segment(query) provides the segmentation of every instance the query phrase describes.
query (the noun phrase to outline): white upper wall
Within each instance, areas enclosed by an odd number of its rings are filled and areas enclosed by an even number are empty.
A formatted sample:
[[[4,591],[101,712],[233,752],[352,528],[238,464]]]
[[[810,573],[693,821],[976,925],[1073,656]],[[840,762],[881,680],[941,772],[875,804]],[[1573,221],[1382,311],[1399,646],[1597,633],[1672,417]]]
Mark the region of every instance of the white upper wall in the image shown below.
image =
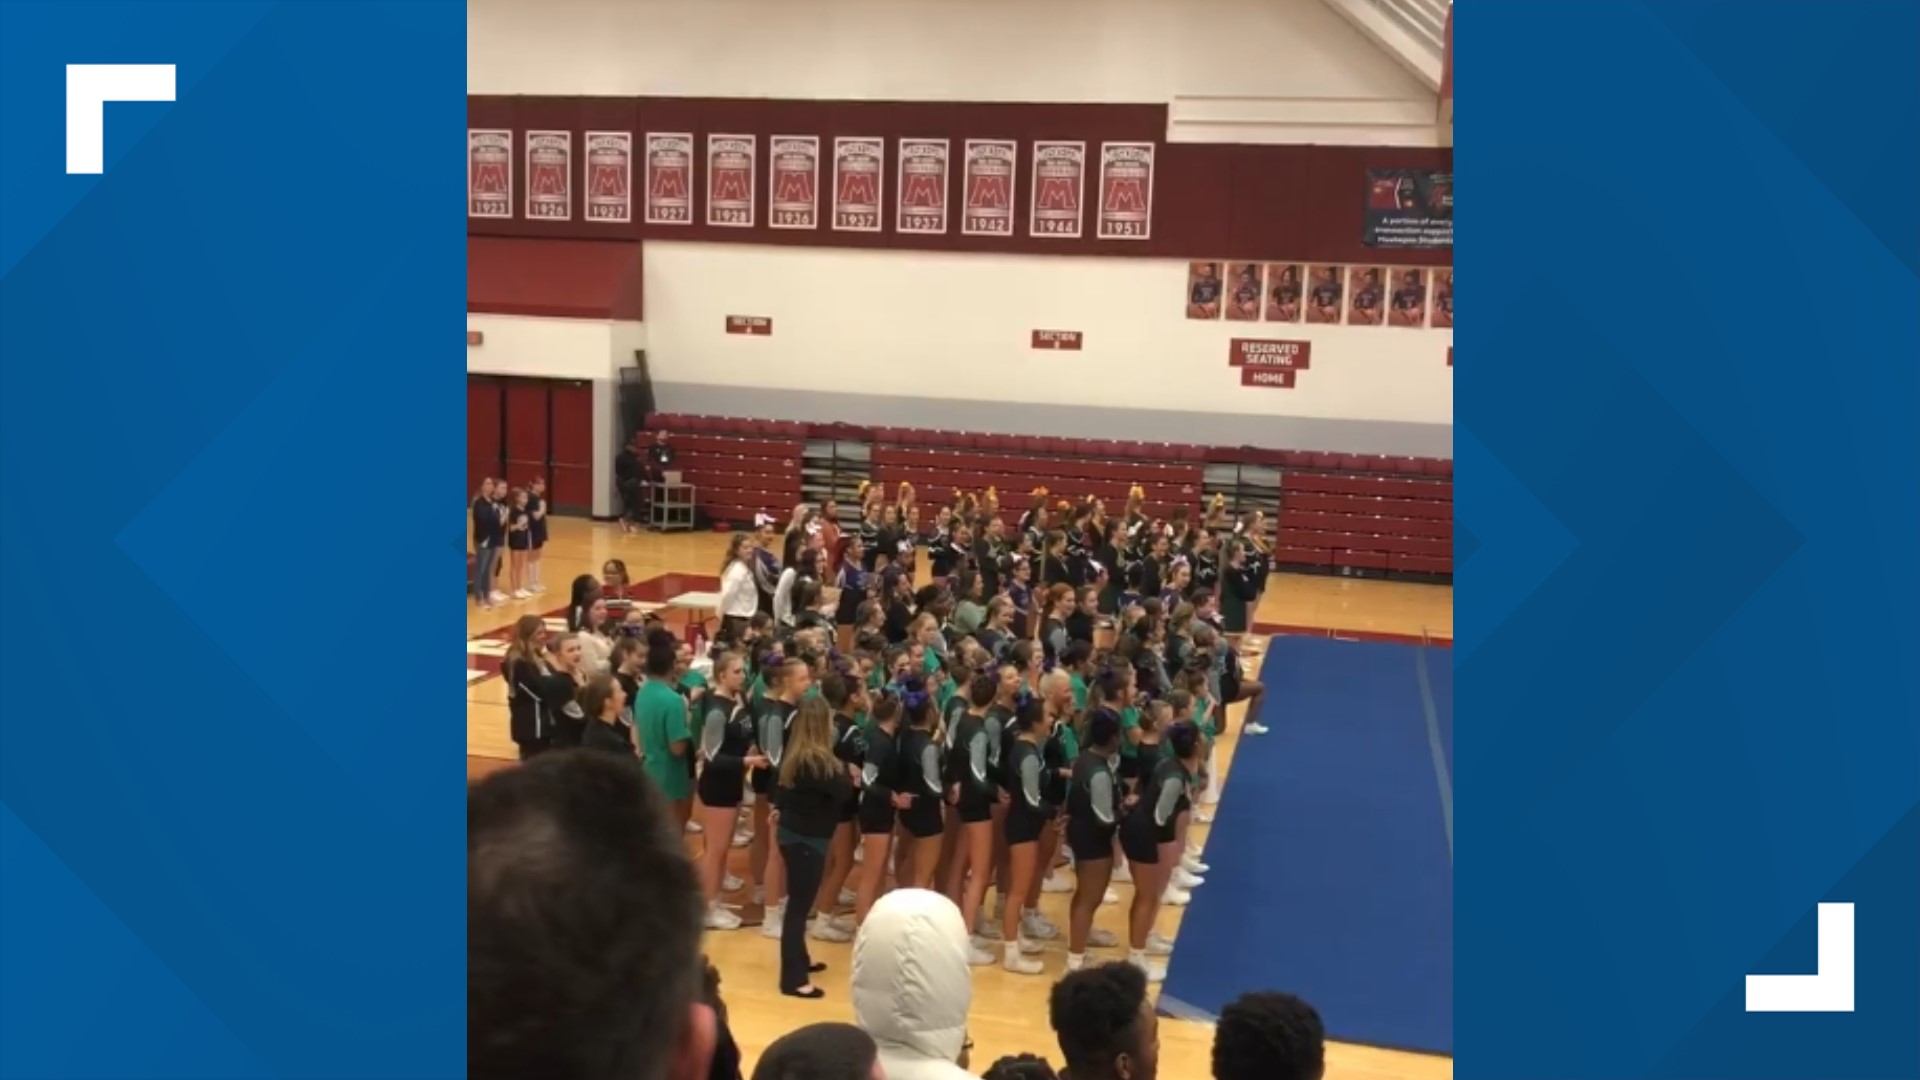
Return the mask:
[[[1320,0],[756,0],[468,0],[468,91],[473,94],[809,98],[831,99],[1168,103],[1181,99],[1401,105],[1432,118],[1435,94]]]

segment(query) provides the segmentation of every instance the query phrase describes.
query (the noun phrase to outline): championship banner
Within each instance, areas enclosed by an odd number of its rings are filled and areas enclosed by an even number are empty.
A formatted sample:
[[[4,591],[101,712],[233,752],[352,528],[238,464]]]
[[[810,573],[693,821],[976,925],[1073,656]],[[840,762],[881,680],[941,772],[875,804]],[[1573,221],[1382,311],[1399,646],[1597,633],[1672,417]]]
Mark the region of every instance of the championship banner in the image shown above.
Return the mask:
[[[1014,232],[1014,184],[1018,145],[1015,140],[969,139],[964,144],[963,180],[964,203],[962,234],[981,236],[1012,236]]]
[[[881,191],[883,183],[884,140],[879,138],[839,137],[835,139],[833,170],[833,229],[837,231],[877,232],[881,230]]]
[[[1082,142],[1048,141],[1035,141],[1029,233],[1032,237],[1078,239],[1082,234],[1086,144]]]
[[[1229,264],[1224,309],[1225,318],[1229,321],[1259,321],[1263,302],[1263,267],[1256,263]]]
[[[943,234],[947,232],[948,204],[949,141],[945,139],[902,139],[899,144],[896,219],[896,232],[903,234]]]
[[[1389,271],[1392,276],[1387,322],[1392,326],[1420,328],[1426,326],[1428,285],[1426,271],[1418,268],[1397,268]]]
[[[1305,322],[1312,324],[1338,324],[1342,322],[1345,272],[1339,265],[1318,264],[1311,268],[1305,316]]]
[[[777,229],[816,229],[818,224],[818,189],[820,140],[818,136],[773,135],[770,139],[770,190],[769,227]]]
[[[1429,250],[1453,247],[1453,173],[1422,169],[1369,169],[1363,240],[1368,247]]]
[[[585,133],[586,178],[585,187],[585,220],[607,223],[629,223],[631,219],[631,178],[633,137],[631,132],[600,132],[590,131]]]
[[[1311,342],[1292,340],[1234,339],[1230,343],[1230,367],[1277,368],[1291,370],[1306,370],[1310,368]]]
[[[1139,142],[1102,142],[1096,236],[1104,240],[1146,240],[1150,238],[1154,167],[1154,144]]]
[[[513,133],[508,130],[486,129],[469,129],[469,218],[512,219],[512,189],[511,164]]]
[[[1289,323],[1298,322],[1301,316],[1301,294],[1302,268],[1300,264],[1284,263],[1272,263],[1265,266],[1266,301],[1263,317],[1265,321]]]
[[[755,189],[757,169],[757,136],[749,134],[709,134],[707,138],[708,189],[707,194],[706,223],[710,226],[751,228],[755,222]]]
[[[1450,328],[1454,327],[1453,316],[1453,281],[1454,271],[1452,267],[1434,271],[1434,282],[1429,325],[1436,328]]]
[[[1380,326],[1384,319],[1385,293],[1385,269],[1375,266],[1349,267],[1347,298],[1347,325]]]
[[[1210,320],[1218,318],[1221,313],[1222,287],[1220,264],[1215,261],[1189,262],[1185,302],[1186,318],[1193,320]]]
[[[526,172],[527,202],[525,215],[528,220],[571,220],[572,136],[570,131],[527,131],[526,136]]]
[[[693,136],[689,133],[648,133],[646,137],[645,177],[646,183],[645,224],[691,225],[693,221],[691,207],[693,147]]]

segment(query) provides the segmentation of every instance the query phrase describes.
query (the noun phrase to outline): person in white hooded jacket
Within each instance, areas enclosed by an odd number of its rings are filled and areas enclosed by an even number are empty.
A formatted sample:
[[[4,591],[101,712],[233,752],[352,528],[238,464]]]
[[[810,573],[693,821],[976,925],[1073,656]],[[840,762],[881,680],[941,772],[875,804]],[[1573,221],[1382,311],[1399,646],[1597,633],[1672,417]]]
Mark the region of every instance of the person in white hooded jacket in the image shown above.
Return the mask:
[[[954,903],[941,893],[917,889],[897,889],[876,902],[858,931],[852,960],[851,989],[856,1023],[874,1038],[888,1080],[973,1080],[964,1065],[968,1013],[972,994],[967,925]]]

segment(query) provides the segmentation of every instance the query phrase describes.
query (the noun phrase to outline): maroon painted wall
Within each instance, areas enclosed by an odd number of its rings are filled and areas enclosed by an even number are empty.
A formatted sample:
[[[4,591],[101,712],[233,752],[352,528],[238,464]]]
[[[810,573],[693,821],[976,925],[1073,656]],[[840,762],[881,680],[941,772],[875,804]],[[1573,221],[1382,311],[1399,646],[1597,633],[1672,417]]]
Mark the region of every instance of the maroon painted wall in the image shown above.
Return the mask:
[[[1452,251],[1376,250],[1361,243],[1368,167],[1452,168],[1451,149],[1165,143],[1166,107],[1159,105],[920,103],[730,99],[502,97],[469,97],[469,127],[513,129],[514,219],[469,219],[469,234],[513,237],[654,239],[813,246],[1084,255],[1451,265]],[[1020,139],[1018,225],[1014,237],[962,237],[956,216],[945,236],[895,235],[891,206],[897,174],[897,138],[952,139],[951,191],[958,199],[961,146],[966,138]],[[572,130],[577,185],[587,130],[632,131],[635,139],[634,222],[612,225],[580,221],[581,192],[575,191],[575,221],[524,221],[525,130]],[[1089,143],[1084,237],[1070,240],[1026,237],[1024,221],[1034,139],[1073,139]],[[1152,235],[1148,241],[1094,240],[1099,144],[1103,141],[1149,141],[1157,144]],[[836,232],[829,228],[831,149],[834,136],[881,136],[888,140],[883,228],[877,233]],[[819,135],[822,140],[822,227],[813,231],[767,228],[768,135]],[[704,225],[705,137],[710,131],[759,135],[754,228],[721,228]],[[644,134],[690,130],[696,138],[695,223],[683,226],[642,224]]]

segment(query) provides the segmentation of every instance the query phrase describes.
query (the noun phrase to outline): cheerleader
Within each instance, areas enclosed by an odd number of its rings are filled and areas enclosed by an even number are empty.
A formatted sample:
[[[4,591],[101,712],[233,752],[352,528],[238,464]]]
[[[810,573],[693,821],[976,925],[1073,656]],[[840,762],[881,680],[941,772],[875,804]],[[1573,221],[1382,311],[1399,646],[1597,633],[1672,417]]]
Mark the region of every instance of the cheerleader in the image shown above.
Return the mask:
[[[965,710],[951,729],[951,748],[948,755],[947,802],[960,824],[960,838],[946,869],[945,892],[965,916],[969,931],[969,962],[977,966],[993,963],[993,954],[981,946],[979,915],[994,866],[995,808],[1004,805],[1004,797],[992,771],[999,741],[990,727],[989,712],[999,696],[998,674],[985,670],[973,676],[967,686]]]
[[[1217,591],[1221,576],[1221,569],[1219,549],[1220,540],[1212,531],[1203,531],[1196,534],[1190,563],[1192,587],[1205,590],[1211,593]]]
[[[939,715],[924,676],[911,672],[903,679],[901,699],[905,726],[899,737],[900,793],[909,797],[901,806],[900,824],[904,826],[910,840],[898,857],[896,880],[901,887],[932,889],[938,860],[938,842],[944,831],[941,741],[938,720]]]
[[[1144,553],[1150,530],[1148,520],[1144,512],[1144,489],[1139,485],[1134,485],[1130,489],[1121,520],[1123,536],[1127,545],[1138,555]]]
[[[805,503],[796,505],[793,509],[789,525],[784,533],[781,565],[790,567],[797,559],[808,537],[807,527],[814,519],[814,511]]]
[[[868,552],[869,570],[875,572],[885,569],[898,554],[902,531],[902,522],[899,508],[891,503],[880,506],[879,522],[873,543],[875,549]]]
[[[869,494],[878,490],[863,482],[861,489],[862,504],[861,519],[857,537],[861,544],[862,569],[868,573],[874,572],[876,560],[880,551],[880,533],[882,525],[882,504]]]
[[[970,569],[961,571],[951,582],[951,593],[955,602],[948,626],[952,632],[964,638],[970,638],[983,626],[986,618],[986,608],[982,601],[980,576]]]
[[[1217,492],[1210,501],[1202,522],[1202,530],[1206,535],[1217,536],[1229,530],[1230,526],[1228,520],[1225,495]]]
[[[1220,610],[1224,632],[1237,646],[1239,638],[1248,631],[1251,609],[1257,598],[1259,588],[1254,567],[1250,565],[1251,551],[1246,543],[1232,543],[1229,547],[1226,566],[1222,580]]]
[[[529,495],[523,488],[511,488],[506,501],[508,513],[506,530],[508,557],[508,595],[515,600],[527,599],[532,595],[524,586],[528,556],[531,549],[531,519],[527,508]]]
[[[755,748],[755,723],[742,701],[746,679],[744,664],[738,653],[723,652],[714,657],[709,691],[703,700],[700,755],[706,764],[700,773],[697,791],[701,806],[706,843],[701,860],[702,883],[707,905],[704,926],[713,930],[739,929],[742,920],[721,904],[721,893],[738,889],[742,883],[725,872],[729,846],[724,839],[732,834],[745,788],[747,769],[767,769],[771,760]]]
[[[544,620],[538,615],[526,615],[517,620],[503,659],[503,675],[508,698],[510,736],[519,748],[520,761],[528,760],[549,748],[553,733],[552,717],[546,712],[536,688],[536,681],[549,676],[550,670],[544,659],[543,643],[546,636]]]
[[[1099,621],[1098,609],[1101,589],[1097,584],[1082,585],[1075,593],[1073,608],[1064,623],[1068,638],[1073,642],[1083,642],[1091,647],[1095,644]]]
[[[1043,486],[1033,489],[1031,507],[1021,515],[1018,524],[1019,532],[1026,538],[1030,548],[1036,552],[1041,549],[1048,526],[1049,517],[1046,501],[1049,495],[1048,489]]]
[[[863,559],[865,544],[859,536],[849,536],[846,541],[844,554],[835,582],[838,594],[835,618],[837,640],[841,651],[852,651],[854,629],[860,622],[859,613],[862,602],[867,599],[869,576]]]
[[[1087,742],[1084,752],[1074,759],[1067,799],[1066,838],[1075,861],[1076,884],[1070,910],[1066,971],[1078,971],[1084,966],[1086,947],[1114,947],[1119,940],[1109,931],[1092,927],[1094,917],[1104,898],[1111,876],[1118,823],[1126,802],[1114,770],[1122,737],[1120,717],[1113,709],[1102,707],[1091,714],[1086,724]]]
[[[899,811],[912,804],[911,795],[902,793],[901,763],[898,751],[900,704],[899,699],[885,695],[873,704],[867,735],[857,819],[862,853],[856,892],[855,923],[862,923],[880,894],[888,864],[888,853]]]
[[[1024,899],[1036,881],[1040,841],[1053,819],[1053,809],[1044,799],[1045,764],[1042,744],[1045,738],[1046,707],[1037,697],[1023,699],[1008,730],[1012,736],[1004,763],[1010,800],[1003,829],[1008,851],[1008,868],[1003,895]],[[1000,923],[1004,944],[1003,968],[1016,974],[1037,975],[1044,971],[1043,963],[1031,958],[1044,950],[1039,943],[1026,937],[1021,903],[1007,903]]]
[[[548,540],[548,504],[546,499],[544,478],[536,476],[529,483],[528,511],[531,519],[531,544],[527,564],[527,578],[526,587],[530,593],[537,595],[545,592],[541,577],[541,563],[543,550]]]
[[[779,935],[779,908],[785,877],[779,859],[769,852],[770,836],[766,819],[771,806],[770,795],[780,766],[788,727],[800,700],[807,695],[812,683],[809,670],[801,659],[785,657],[776,652],[765,657],[759,667],[767,687],[765,695],[754,704],[755,748],[768,763],[749,774],[749,783],[756,796],[752,813],[752,839],[749,852],[749,863],[754,884],[753,900],[765,906],[763,932],[771,938]]]
[[[474,552],[474,563],[472,589],[477,605],[481,610],[489,610],[497,603],[506,599],[504,595],[496,597],[491,590],[495,568],[506,538],[493,502],[495,480],[485,477],[470,506]]]
[[[1185,555],[1176,555],[1170,560],[1159,596],[1163,610],[1170,611],[1183,601],[1187,590],[1192,584],[1192,574],[1191,565]]]
[[[1032,565],[1030,559],[1017,554],[1010,557],[1004,565],[1004,571],[1010,580],[1006,587],[1006,594],[1014,609],[1012,627],[1015,637],[1024,640],[1030,639],[1036,626],[1032,619],[1033,600],[1031,583]]]
[[[553,636],[547,640],[546,674],[533,679],[532,689],[541,707],[554,723],[550,743],[553,748],[575,747],[580,746],[587,716],[577,702],[578,693],[588,680],[580,664],[581,650],[579,641],[572,635]]]
[[[584,718],[580,744],[582,748],[612,753],[631,763],[638,757],[641,768],[646,766],[643,752],[636,750],[632,725],[627,720],[628,703],[624,690],[617,681],[605,674],[593,678],[579,689],[576,707]]]
[[[975,541],[974,554],[975,564],[982,577],[982,592],[986,597],[991,598],[1001,594],[1003,561],[1008,555],[1004,534],[1004,524],[998,517],[986,516],[982,520],[977,531],[979,538]]]
[[[1055,530],[1044,537],[1044,547],[1040,562],[1040,584],[1042,588],[1049,588],[1059,584],[1073,585],[1077,580],[1070,573],[1068,566],[1068,538],[1066,533]]]
[[[1091,580],[1089,564],[1092,560],[1092,551],[1097,538],[1094,528],[1095,500],[1089,498],[1073,511],[1066,533],[1065,559],[1068,583],[1081,586]]]
[[[1170,944],[1154,935],[1153,927],[1170,872],[1178,860],[1177,818],[1189,783],[1183,763],[1196,752],[1198,733],[1190,726],[1169,728],[1166,737],[1174,752],[1170,756],[1153,755],[1142,760],[1154,762],[1120,828],[1122,846],[1132,868],[1135,890],[1129,918],[1129,959],[1153,982],[1164,980],[1165,967],[1146,958],[1171,953]],[[1166,712],[1165,703],[1157,703],[1160,712]]]
[[[794,628],[796,633],[816,629],[830,640],[834,638],[835,629],[834,622],[821,609],[822,590],[819,581],[809,577],[799,580],[792,592],[792,605],[794,612]]]
[[[856,925],[854,918],[834,915],[831,910],[855,864],[854,851],[862,799],[859,790],[852,790],[841,809],[841,820],[831,842],[819,893],[819,909],[809,932],[814,939],[835,943],[849,942]],[[820,693],[833,713],[834,756],[847,768],[850,777],[859,778],[863,773],[868,751],[867,732],[856,718],[866,707],[864,687],[845,675],[834,671],[819,680]]]
[[[757,612],[757,597],[754,584],[754,569],[753,538],[744,532],[731,535],[723,561],[720,587],[721,639],[737,646],[745,644],[747,623]]]
[[[1041,892],[1062,893],[1073,891],[1073,883],[1053,870],[1062,842],[1061,813],[1064,809],[1072,764],[1079,754],[1079,737],[1074,722],[1078,715],[1069,674],[1057,668],[1039,677],[1040,695],[1047,707],[1047,737],[1042,747],[1046,768],[1044,797],[1055,812],[1054,828],[1048,830],[1041,840],[1037,877],[1025,899],[1026,909],[1022,917],[1030,936],[1049,941],[1058,936],[1059,929],[1037,910]]]
[[[772,550],[774,520],[766,514],[757,514],[755,518],[754,558],[750,565],[757,594],[757,611],[771,615],[773,610],[773,601],[782,567]]]
[[[961,550],[956,548],[956,534],[962,530],[959,521],[948,509],[943,508],[936,517],[933,534],[928,544],[928,550],[931,572],[935,580],[945,579],[952,574],[961,555]]]
[[[1014,642],[1013,626],[1014,610],[1013,602],[1005,596],[999,596],[990,601],[986,608],[985,622],[974,638],[995,662],[1002,660]]]
[[[1075,602],[1072,588],[1065,584],[1057,584],[1048,588],[1042,603],[1045,616],[1040,629],[1040,639],[1046,663],[1050,666],[1058,663],[1072,639],[1066,622],[1075,610]]]

